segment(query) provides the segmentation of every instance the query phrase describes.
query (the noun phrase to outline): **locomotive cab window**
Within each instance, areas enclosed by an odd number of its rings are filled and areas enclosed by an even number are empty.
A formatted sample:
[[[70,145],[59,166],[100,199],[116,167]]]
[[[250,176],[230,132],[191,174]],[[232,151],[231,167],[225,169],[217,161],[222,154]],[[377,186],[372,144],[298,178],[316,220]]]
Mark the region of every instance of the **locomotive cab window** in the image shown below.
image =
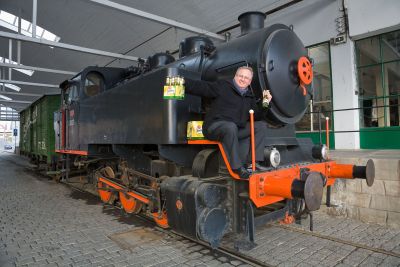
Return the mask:
[[[86,96],[91,97],[103,92],[104,88],[104,83],[103,78],[100,74],[95,72],[90,72],[92,73],[88,73],[85,80],[84,88],[84,92]]]
[[[72,84],[67,88],[65,89],[64,98],[65,103],[68,105],[77,100],[78,100],[79,96],[78,86],[74,84]]]

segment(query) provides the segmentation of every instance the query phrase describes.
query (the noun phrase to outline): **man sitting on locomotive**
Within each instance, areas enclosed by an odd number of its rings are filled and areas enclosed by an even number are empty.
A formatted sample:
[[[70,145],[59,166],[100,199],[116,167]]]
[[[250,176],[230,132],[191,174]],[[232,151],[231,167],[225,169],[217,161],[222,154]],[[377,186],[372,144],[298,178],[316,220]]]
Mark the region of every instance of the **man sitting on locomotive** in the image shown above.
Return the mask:
[[[207,139],[221,142],[227,155],[230,164],[233,171],[238,174],[241,179],[248,179],[250,175],[245,166],[248,161],[249,150],[250,146],[250,134],[249,111],[252,108],[255,112],[255,121],[254,125],[256,156],[256,161],[260,162],[264,160],[264,137],[267,128],[265,122],[259,121],[262,117],[262,110],[257,106],[255,97],[253,93],[249,88],[253,77],[253,71],[251,67],[243,66],[238,68],[234,77],[232,80],[219,80],[214,82],[198,81],[189,79],[185,79],[185,93],[192,94],[212,99],[211,108],[206,114],[203,126],[203,134]],[[263,92],[263,98],[269,103],[272,97],[268,90]]]

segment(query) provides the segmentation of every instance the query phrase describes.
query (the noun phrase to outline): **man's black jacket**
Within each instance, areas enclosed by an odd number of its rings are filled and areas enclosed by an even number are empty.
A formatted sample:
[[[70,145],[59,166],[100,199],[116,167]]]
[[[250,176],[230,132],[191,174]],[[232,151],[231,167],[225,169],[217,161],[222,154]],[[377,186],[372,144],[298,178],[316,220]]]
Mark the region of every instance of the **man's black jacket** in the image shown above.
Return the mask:
[[[247,121],[249,121],[249,110],[253,109],[255,113],[255,120],[261,119],[262,115],[262,110],[257,105],[256,99],[253,93],[249,90],[243,95],[240,94],[235,87],[232,80],[220,80],[215,82],[197,81],[198,80],[185,79],[185,93],[186,93],[213,99],[211,106],[205,117],[205,121],[203,127],[206,130],[214,122],[223,120],[233,122],[239,127],[245,127]]]

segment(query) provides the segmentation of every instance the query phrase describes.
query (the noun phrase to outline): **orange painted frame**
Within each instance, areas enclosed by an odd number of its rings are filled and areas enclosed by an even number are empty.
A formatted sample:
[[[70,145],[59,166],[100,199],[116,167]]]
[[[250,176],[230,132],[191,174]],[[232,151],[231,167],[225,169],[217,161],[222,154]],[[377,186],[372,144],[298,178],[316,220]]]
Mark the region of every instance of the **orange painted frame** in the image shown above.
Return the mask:
[[[204,140],[188,140],[188,144],[195,145],[218,145],[218,146],[220,150],[225,164],[227,168],[229,173],[232,177],[236,179],[240,179],[238,175],[239,174],[237,174],[233,172],[227,157],[223,147],[221,143],[216,141]]]
[[[149,204],[150,202],[150,200],[131,191],[127,191],[126,194],[146,204]],[[114,188],[119,190],[123,190],[124,188],[118,184],[104,178],[101,177],[97,180],[104,183]]]
[[[164,211],[160,219],[158,212],[155,212],[150,214],[155,221],[159,226],[163,228],[167,228],[169,227],[168,223],[168,219],[166,214]],[[102,177],[101,177],[97,179],[99,180],[97,181],[102,182],[118,190],[122,190],[125,188],[124,187],[120,185]],[[150,200],[131,191],[127,191],[126,194],[134,198],[143,203],[148,204],[150,203]]]
[[[65,154],[83,155],[86,156],[88,155],[88,152],[87,151],[73,150],[55,150],[55,152]]]
[[[327,178],[327,182],[326,186],[332,186],[335,182],[335,178],[353,179],[353,169],[354,165],[346,164],[338,164],[334,161],[326,161],[328,162],[314,163],[300,166],[296,165],[291,168],[265,172],[257,172],[252,174],[249,179],[249,184],[250,198],[257,207],[265,206],[277,202],[281,201],[287,198],[292,198],[291,193],[291,185],[294,179],[300,179],[300,169],[307,168],[311,171],[319,172]],[[231,176],[236,179],[240,179],[237,174],[233,172],[229,163],[225,152],[221,143],[216,141],[204,140],[188,140],[188,144],[199,145],[218,145],[227,168]]]

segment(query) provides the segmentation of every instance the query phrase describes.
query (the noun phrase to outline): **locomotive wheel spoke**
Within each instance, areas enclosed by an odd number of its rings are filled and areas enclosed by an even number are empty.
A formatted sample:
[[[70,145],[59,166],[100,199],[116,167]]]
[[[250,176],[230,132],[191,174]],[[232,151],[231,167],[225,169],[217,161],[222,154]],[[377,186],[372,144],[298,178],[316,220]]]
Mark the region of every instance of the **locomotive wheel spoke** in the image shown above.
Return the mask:
[[[137,214],[141,211],[143,204],[132,197],[122,192],[119,192],[120,201],[123,208],[124,208],[125,212],[130,213]]]

